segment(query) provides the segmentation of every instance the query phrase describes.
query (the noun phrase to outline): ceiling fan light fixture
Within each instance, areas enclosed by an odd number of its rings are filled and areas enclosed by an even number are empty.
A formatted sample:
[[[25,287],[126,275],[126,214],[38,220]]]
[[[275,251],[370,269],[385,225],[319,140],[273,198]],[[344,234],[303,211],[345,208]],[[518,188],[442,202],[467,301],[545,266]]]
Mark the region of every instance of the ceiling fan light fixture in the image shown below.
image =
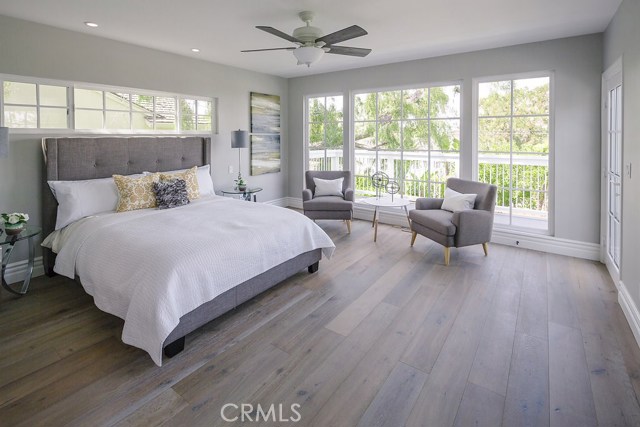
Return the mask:
[[[322,48],[317,47],[313,46],[303,46],[292,51],[294,55],[298,61],[298,65],[307,65],[307,67],[321,59],[325,52]]]

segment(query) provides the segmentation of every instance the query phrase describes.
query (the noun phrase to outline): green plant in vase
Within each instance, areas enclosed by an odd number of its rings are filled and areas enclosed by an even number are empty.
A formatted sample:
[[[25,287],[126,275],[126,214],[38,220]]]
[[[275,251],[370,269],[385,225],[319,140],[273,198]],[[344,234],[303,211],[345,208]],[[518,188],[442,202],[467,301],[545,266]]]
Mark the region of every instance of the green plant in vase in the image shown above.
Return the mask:
[[[29,215],[24,213],[1,213],[0,217],[7,235],[15,235],[20,233],[25,228],[26,224],[29,219]]]
[[[242,191],[244,192],[247,188],[247,184],[240,174],[239,174],[237,179],[235,180],[234,181],[238,190],[238,191]]]

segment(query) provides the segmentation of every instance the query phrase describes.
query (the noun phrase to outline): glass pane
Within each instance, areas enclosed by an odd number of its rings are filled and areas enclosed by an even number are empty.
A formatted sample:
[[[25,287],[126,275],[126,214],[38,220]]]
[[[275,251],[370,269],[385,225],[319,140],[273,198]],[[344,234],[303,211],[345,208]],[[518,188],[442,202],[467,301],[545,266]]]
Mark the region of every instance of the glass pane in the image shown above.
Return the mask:
[[[431,120],[431,148],[436,150],[455,151],[460,151],[460,119],[454,119],[452,120]]]
[[[354,122],[354,144],[356,149],[376,150],[376,124],[373,122]]]
[[[105,128],[110,129],[131,129],[131,120],[129,112],[120,112],[106,111],[106,117]]]
[[[332,97],[327,97],[326,102],[326,114],[327,112],[326,121],[343,121],[343,96],[334,96]]]
[[[327,149],[334,149],[339,148],[341,151],[344,144],[343,143],[343,126],[342,122],[325,122],[326,144]]]
[[[360,150],[356,149],[354,153],[355,177],[354,175],[356,193],[360,196],[370,196],[375,194],[375,189],[372,184],[370,178],[372,174],[376,172],[377,169],[376,164],[376,153],[368,150]]]
[[[60,86],[40,85],[39,88],[40,105],[49,106],[56,106],[67,107],[67,88]]]
[[[378,150],[398,150],[401,148],[400,139],[400,122],[396,121],[391,122],[378,122]]]
[[[5,81],[3,85],[4,99],[5,104],[21,104],[36,105],[36,85],[31,83],[24,83]]]
[[[40,128],[68,128],[67,117],[67,108],[52,108],[40,107]]]
[[[325,149],[314,149],[309,151],[309,170],[322,171],[327,170],[327,163],[325,160]]]
[[[132,106],[131,104],[132,111],[142,113],[147,112],[152,113],[154,108],[154,97],[150,95],[141,95],[131,94],[131,100]]]
[[[510,140],[511,134],[510,130],[511,122],[509,118],[480,118],[478,121],[478,151],[510,152]]]
[[[457,153],[437,151],[432,151],[430,158],[430,180],[444,184],[449,177],[458,177],[459,173],[459,154]]]
[[[419,197],[428,197],[429,193],[428,181],[429,175],[429,160],[428,162],[429,153],[424,151],[404,151],[404,194],[412,200]]]
[[[358,94],[354,96],[354,120],[358,121],[363,120],[376,120],[376,92],[372,93]]]
[[[511,81],[497,81],[495,82],[480,83],[478,86],[478,116],[503,116],[510,115],[511,109]]]
[[[429,128],[427,120],[411,120],[404,122],[403,136],[404,150],[429,150]]]
[[[513,81],[514,87],[513,91],[514,115],[540,115],[549,114],[549,77],[541,78],[521,79]]]
[[[155,96],[155,110],[156,114],[155,119],[155,130],[176,130],[176,99],[172,97]]]
[[[111,110],[115,110],[130,111],[130,95],[127,93],[109,92],[105,92],[106,109]]]
[[[509,206],[508,201],[508,195],[505,195],[504,190],[510,188],[510,160],[508,155],[479,155],[478,166],[478,181],[481,182],[496,185],[498,188],[498,193],[497,202],[499,206]]]
[[[134,112],[131,117],[132,123],[132,129],[137,130],[153,130],[153,114],[147,113]]]
[[[37,128],[37,112],[36,107],[31,107],[11,106],[5,105],[4,110],[4,126],[11,128]]]
[[[310,123],[314,123],[323,122],[325,115],[325,104],[324,106],[325,98],[323,97],[319,97],[317,98],[310,98],[308,106],[309,110],[308,118]]]
[[[452,86],[447,86],[430,88],[430,113],[432,118],[453,118],[460,117],[460,105],[461,101],[459,84]]]
[[[549,124],[549,117],[514,117],[513,122],[513,143],[512,148],[514,152],[548,153],[549,149],[549,134],[548,130]]]
[[[103,129],[103,111],[87,110],[82,110],[76,109],[75,114],[75,129]]]
[[[395,119],[401,119],[401,91],[390,91],[388,92],[380,92],[378,96],[378,120],[383,122]]]
[[[323,148],[324,149],[324,123],[309,123],[309,149],[311,150]]]
[[[198,115],[197,118],[197,130],[211,130],[211,124],[212,120],[211,119],[211,115]]]
[[[176,121],[176,114],[155,114],[155,130],[177,130]]]
[[[428,118],[429,108],[428,89],[410,89],[403,91],[403,115],[405,119],[424,118]]]
[[[196,130],[196,116],[193,114],[187,114],[183,113],[181,116],[181,120],[180,127],[181,130]]]
[[[86,108],[103,109],[103,92],[98,90],[78,89],[77,87],[74,91],[74,100],[76,108]]]
[[[211,101],[197,100],[197,114],[200,115],[210,115],[212,110],[211,109]]]

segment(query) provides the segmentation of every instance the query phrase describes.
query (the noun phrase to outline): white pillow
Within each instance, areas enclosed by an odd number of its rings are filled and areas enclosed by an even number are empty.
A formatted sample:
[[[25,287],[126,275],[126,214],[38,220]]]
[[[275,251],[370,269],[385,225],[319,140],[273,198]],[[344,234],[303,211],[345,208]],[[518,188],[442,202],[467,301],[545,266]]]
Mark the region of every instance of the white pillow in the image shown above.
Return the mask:
[[[205,196],[215,195],[215,191],[210,172],[210,165],[205,165],[197,168],[197,177],[200,197]],[[174,173],[183,172],[189,169],[180,169],[182,170],[167,171],[162,172],[168,174]],[[151,172],[145,171],[144,174],[145,175],[151,174]]]
[[[465,194],[459,193],[449,188],[445,188],[444,200],[441,209],[453,212],[468,210],[472,210],[474,207],[475,201],[477,194]]]
[[[115,211],[119,197],[117,188],[113,178],[73,181],[47,181],[58,203],[57,216],[55,228],[56,230],[60,229],[73,222],[84,217],[110,211]]]
[[[336,196],[343,197],[342,187],[344,178],[340,178],[332,180],[328,180],[317,178],[313,178],[315,185],[315,190],[314,197],[327,196]]]

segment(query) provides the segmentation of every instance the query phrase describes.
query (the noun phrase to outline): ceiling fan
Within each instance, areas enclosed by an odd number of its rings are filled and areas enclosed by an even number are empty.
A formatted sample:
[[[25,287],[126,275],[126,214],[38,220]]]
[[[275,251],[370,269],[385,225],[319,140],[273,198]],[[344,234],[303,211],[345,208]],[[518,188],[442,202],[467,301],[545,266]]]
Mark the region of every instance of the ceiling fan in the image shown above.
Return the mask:
[[[337,46],[334,44],[369,34],[364,29],[356,25],[351,26],[327,35],[322,36],[322,29],[309,25],[314,17],[314,13],[309,11],[304,11],[297,14],[306,25],[295,29],[291,36],[270,26],[257,26],[256,28],[296,44],[299,46],[295,47],[290,47],[244,50],[240,52],[254,52],[278,50],[291,50],[298,61],[298,65],[307,65],[307,67],[316,62],[326,53],[362,57],[368,56],[372,49],[342,46]]]

